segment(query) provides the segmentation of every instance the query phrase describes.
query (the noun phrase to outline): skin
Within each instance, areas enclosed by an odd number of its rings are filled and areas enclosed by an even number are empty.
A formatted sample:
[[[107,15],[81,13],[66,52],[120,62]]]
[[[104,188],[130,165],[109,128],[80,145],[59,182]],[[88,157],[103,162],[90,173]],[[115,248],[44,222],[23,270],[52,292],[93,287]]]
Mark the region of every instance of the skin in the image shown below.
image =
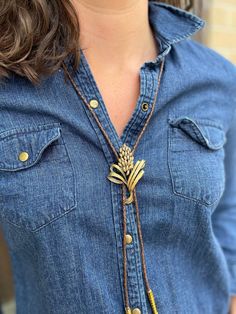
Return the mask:
[[[112,123],[118,135],[120,137],[134,110],[140,91],[139,71],[144,62],[155,59],[158,54],[158,48],[155,41],[149,24],[148,15],[148,0],[143,0],[71,0],[78,14],[80,25],[80,46],[84,49],[84,53],[94,77]],[[231,300],[231,309],[230,314],[236,314],[236,295]]]
[[[139,70],[143,63],[149,60],[154,60],[158,54],[158,50],[148,20],[148,1],[140,0],[115,0],[111,1],[105,0],[74,0],[74,4],[79,16],[80,26],[80,46],[84,49],[84,53],[89,64],[111,120],[119,136],[121,135],[125,126],[130,118],[136,104],[140,91]]]
[[[231,312],[229,313],[233,314],[236,314],[236,296],[235,296],[231,298]]]

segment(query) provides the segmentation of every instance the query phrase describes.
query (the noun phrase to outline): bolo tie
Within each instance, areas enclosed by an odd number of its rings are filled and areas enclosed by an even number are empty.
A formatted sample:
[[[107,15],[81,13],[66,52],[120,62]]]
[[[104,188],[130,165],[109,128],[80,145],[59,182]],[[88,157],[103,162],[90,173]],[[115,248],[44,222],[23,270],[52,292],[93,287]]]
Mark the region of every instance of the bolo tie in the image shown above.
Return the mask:
[[[107,134],[93,110],[90,106],[85,98],[78,88],[75,82],[71,76],[64,62],[62,64],[64,70],[76,92],[81,98],[93,116],[105,138],[109,144],[116,157],[117,162],[110,165],[110,171],[107,177],[108,180],[116,184],[121,185],[122,197],[123,227],[123,245],[122,249],[123,257],[123,272],[124,276],[123,280],[124,288],[125,314],[132,314],[129,304],[128,288],[127,281],[127,269],[126,246],[126,204],[134,203],[136,210],[136,217],[141,256],[144,282],[145,282],[145,287],[148,298],[153,314],[158,314],[158,312],[153,292],[149,284],[146,267],[144,252],[144,245],[142,235],[139,211],[136,190],[136,186],[138,182],[144,174],[145,161],[144,159],[134,162],[134,154],[141,137],[145,130],[154,111],[159,89],[164,66],[165,58],[161,61],[160,70],[158,76],[158,82],[151,111],[132,149],[125,143],[120,146],[118,153],[109,138]],[[128,197],[126,197],[126,191],[128,191]]]

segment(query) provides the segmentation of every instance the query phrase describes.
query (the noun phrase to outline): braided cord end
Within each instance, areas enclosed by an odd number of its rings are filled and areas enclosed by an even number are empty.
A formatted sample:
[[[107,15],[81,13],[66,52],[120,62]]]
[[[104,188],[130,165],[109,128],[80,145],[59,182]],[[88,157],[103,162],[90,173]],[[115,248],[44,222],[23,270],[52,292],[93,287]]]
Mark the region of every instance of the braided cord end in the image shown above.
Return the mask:
[[[148,292],[148,296],[151,306],[153,314],[158,314],[158,313],[154,297],[152,290],[150,289]]]
[[[125,314],[132,314],[131,311],[130,307],[126,307],[125,310]]]

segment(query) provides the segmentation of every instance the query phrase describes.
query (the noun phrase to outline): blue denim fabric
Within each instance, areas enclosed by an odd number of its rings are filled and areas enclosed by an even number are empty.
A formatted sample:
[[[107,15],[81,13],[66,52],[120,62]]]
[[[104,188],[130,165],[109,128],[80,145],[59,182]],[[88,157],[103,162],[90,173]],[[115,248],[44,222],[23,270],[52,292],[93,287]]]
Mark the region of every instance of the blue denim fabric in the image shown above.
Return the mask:
[[[160,51],[156,59],[145,62],[140,69],[140,94],[134,110],[120,138],[110,119],[103,100],[82,50],[80,65],[74,76],[76,84],[86,100],[96,99],[100,104],[93,110],[117,151],[124,142],[132,148],[152,109],[161,60],[166,59],[159,93],[152,116],[135,152],[135,160],[146,160],[144,175],[136,187],[143,237],[148,278],[156,299],[159,314],[227,314],[231,295],[236,295],[236,66],[213,50],[193,40],[191,36],[203,27],[205,22],[196,15],[163,3],[150,2],[149,17]],[[0,219],[12,260],[16,296],[17,314],[85,314],[90,313],[113,314],[124,313],[122,239],[121,186],[107,180],[110,165],[116,161],[114,154],[94,118],[71,84],[64,81],[64,73],[62,68],[35,88],[26,78],[13,75],[0,89]],[[133,241],[127,247],[128,288],[131,308],[140,308],[142,314],[152,313],[145,293],[134,205],[127,204],[127,233],[132,235]],[[29,160],[21,161],[17,158],[22,150],[28,152]],[[147,111],[141,110],[144,102],[150,104]],[[65,61],[71,69],[70,59]]]

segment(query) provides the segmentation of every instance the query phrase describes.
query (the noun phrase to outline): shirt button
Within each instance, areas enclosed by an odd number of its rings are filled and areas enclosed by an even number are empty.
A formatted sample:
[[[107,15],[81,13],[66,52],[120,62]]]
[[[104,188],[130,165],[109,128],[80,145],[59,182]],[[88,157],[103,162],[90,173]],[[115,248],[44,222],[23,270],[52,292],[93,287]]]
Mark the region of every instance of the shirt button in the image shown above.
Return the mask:
[[[141,314],[141,310],[139,308],[135,308],[132,310],[132,314]]]
[[[90,99],[90,106],[95,109],[96,108],[98,107],[98,101],[96,99],[92,99],[91,101]]]
[[[149,107],[149,104],[145,102],[143,102],[142,105],[142,109],[143,111],[147,111]]]
[[[23,162],[28,160],[29,156],[30,155],[26,152],[24,151],[20,153],[18,157],[20,161],[22,161]]]
[[[132,236],[130,234],[126,234],[125,239],[127,244],[133,243],[132,242]]]

